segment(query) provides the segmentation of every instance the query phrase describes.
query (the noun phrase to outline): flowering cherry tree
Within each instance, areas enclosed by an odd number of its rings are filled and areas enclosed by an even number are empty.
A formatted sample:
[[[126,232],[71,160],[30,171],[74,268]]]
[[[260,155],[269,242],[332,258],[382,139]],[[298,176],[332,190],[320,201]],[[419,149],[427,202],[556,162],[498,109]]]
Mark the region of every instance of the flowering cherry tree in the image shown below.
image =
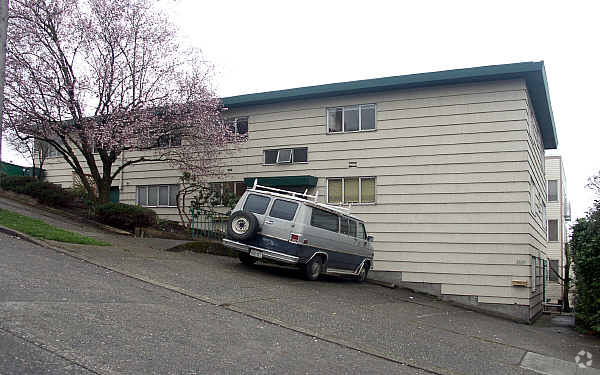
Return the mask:
[[[78,176],[90,196],[101,203],[108,201],[112,182],[124,168],[137,163],[160,160],[167,161],[184,173],[200,180],[203,176],[220,174],[217,154],[240,140],[223,121],[221,103],[210,88],[211,69],[196,50],[183,50],[177,43],[175,28],[152,0],[10,0],[9,16],[4,119],[8,128],[31,139],[47,142],[55,148]],[[177,147],[158,147],[160,139],[178,139]],[[138,156],[120,159],[122,153],[129,150],[146,152],[133,154]]]

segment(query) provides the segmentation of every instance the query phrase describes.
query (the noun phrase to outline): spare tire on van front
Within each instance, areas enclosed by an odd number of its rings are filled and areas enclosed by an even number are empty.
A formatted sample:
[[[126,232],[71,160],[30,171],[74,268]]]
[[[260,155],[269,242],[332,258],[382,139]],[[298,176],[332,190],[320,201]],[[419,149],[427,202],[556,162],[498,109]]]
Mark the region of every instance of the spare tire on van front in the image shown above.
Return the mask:
[[[254,238],[258,230],[258,223],[257,219],[255,215],[247,211],[241,210],[242,211],[237,211],[231,214],[227,224],[227,233],[228,237],[234,240],[239,241],[246,241]]]

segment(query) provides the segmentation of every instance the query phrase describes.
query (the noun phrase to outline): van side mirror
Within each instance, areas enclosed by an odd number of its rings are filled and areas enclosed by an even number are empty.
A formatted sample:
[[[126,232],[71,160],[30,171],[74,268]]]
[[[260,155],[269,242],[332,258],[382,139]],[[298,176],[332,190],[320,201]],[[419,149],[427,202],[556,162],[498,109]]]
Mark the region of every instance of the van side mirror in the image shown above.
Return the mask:
[[[367,240],[368,242],[372,242],[374,241],[374,237],[372,236],[367,236]]]

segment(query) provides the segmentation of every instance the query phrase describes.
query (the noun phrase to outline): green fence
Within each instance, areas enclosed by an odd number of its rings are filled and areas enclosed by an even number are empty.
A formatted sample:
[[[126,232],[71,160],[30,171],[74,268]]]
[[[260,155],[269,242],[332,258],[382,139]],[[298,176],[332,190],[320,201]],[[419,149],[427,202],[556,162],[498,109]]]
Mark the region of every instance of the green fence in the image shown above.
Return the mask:
[[[193,239],[204,238],[220,240],[225,236],[228,217],[228,215],[205,209],[200,209],[192,207],[190,209],[190,213],[192,217],[192,235]]]

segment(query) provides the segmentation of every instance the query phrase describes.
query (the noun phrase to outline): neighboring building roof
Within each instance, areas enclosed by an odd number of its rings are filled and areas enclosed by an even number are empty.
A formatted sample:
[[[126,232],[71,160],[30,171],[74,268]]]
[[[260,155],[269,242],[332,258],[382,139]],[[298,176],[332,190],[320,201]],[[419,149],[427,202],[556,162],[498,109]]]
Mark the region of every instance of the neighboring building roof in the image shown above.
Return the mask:
[[[379,78],[328,84],[274,91],[226,97],[222,99],[225,107],[232,108],[237,108],[256,105],[276,103],[295,100],[373,92],[379,91],[467,83],[521,78],[525,80],[536,117],[540,126],[545,149],[553,149],[557,147],[557,139],[543,60],[539,62],[527,62],[479,67]]]

